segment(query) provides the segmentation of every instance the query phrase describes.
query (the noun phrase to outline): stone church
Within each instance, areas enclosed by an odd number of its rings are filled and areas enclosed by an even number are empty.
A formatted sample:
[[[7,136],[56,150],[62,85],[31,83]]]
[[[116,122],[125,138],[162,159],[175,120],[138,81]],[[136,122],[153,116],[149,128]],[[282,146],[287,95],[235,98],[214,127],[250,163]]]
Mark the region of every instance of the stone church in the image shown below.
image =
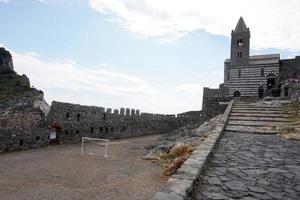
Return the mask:
[[[296,82],[299,86],[300,80],[300,55],[292,59],[280,59],[280,54],[257,55],[251,56],[250,53],[250,30],[246,25],[244,20],[241,16],[235,28],[231,33],[231,47],[230,58],[225,60],[224,65],[224,83],[217,89],[212,89],[204,87],[203,92],[202,111],[204,118],[210,118],[220,113],[223,113],[226,106],[221,103],[227,101],[234,97],[239,97],[249,99],[261,99],[267,96],[271,96],[275,97],[282,96],[286,96],[290,97],[293,93],[291,85]]]
[[[280,80],[280,73],[288,70],[291,75],[287,75],[291,78],[297,78],[299,75],[300,63],[300,57],[298,56],[294,59],[289,59],[289,65],[294,65],[294,69],[285,70],[291,66],[286,66],[287,60],[280,60],[280,54],[259,55],[251,56],[250,53],[250,29],[246,25],[242,17],[241,17],[238,22],[235,29],[231,32],[231,48],[230,59],[226,59],[224,65],[224,86],[229,88],[229,96],[234,96],[236,97],[241,96],[262,98],[265,96],[280,96],[280,85],[282,80]]]
[[[262,55],[250,56],[250,31],[246,24],[241,16],[235,29],[231,32],[231,53],[230,59],[226,59],[224,65],[224,86],[227,86],[229,89],[229,96],[252,96],[261,98],[266,95],[265,93],[269,92],[273,89],[277,88],[279,84],[278,82],[280,63],[280,55],[278,54]]]

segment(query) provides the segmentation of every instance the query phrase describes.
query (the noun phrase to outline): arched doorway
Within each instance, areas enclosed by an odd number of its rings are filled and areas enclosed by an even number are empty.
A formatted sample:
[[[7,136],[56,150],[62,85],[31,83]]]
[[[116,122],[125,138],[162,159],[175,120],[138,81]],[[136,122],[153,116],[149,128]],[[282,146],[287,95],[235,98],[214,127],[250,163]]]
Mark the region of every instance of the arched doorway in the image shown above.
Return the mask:
[[[233,97],[240,97],[241,95],[242,94],[238,91],[235,91],[233,95]]]
[[[50,141],[50,144],[58,144],[59,142],[59,137],[61,130],[61,125],[58,123],[54,123],[51,125],[51,129],[50,129],[48,137]]]
[[[269,74],[267,77],[267,88],[268,90],[274,88],[275,88],[276,80],[276,76],[273,74]]]
[[[259,86],[258,91],[258,98],[261,99],[264,97],[264,90],[263,86]]]

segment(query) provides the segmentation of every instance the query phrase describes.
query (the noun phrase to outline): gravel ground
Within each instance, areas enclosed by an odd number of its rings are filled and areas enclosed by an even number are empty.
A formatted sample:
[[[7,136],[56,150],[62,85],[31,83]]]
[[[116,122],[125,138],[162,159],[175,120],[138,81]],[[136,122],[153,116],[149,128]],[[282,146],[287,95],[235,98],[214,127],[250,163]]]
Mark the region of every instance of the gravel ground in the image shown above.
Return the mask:
[[[57,200],[77,200],[82,199],[87,200],[91,199],[112,200],[139,199],[137,200],[150,199],[155,193],[164,183],[161,167],[149,161],[142,160],[144,147],[156,141],[161,136],[157,135],[126,139],[127,143],[117,144],[110,147],[111,153],[111,157],[107,160],[103,158],[88,155],[84,156],[80,156],[80,145],[65,145],[49,146],[45,148],[30,150],[19,152],[13,152],[0,155],[0,199],[7,200],[34,200],[41,199],[46,200],[50,199]],[[126,140],[118,140],[122,142]]]

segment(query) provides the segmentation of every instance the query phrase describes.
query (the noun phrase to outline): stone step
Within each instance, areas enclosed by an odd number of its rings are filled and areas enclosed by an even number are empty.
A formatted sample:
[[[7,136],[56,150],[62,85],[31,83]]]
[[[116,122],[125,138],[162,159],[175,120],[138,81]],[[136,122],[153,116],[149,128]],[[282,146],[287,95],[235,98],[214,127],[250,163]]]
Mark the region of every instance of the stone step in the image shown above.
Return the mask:
[[[249,121],[233,120],[229,120],[228,123],[228,125],[240,126],[240,125],[244,126],[261,127],[273,127],[282,126],[287,123],[283,122],[276,122],[260,121]]]
[[[284,112],[284,110],[280,107],[234,107],[231,109],[238,110],[259,110],[274,111],[280,111]]]
[[[281,111],[277,111],[261,110],[240,110],[232,109],[232,113],[257,113],[272,114],[285,114]]]
[[[227,125],[225,129],[225,131],[237,132],[241,133],[245,133],[260,134],[275,134],[280,133],[280,131],[272,129],[272,128],[263,127],[259,127],[243,126],[239,126]]]
[[[270,117],[283,118],[287,118],[289,117],[288,114],[274,114],[258,113],[231,113],[230,116],[240,116],[244,117],[242,116],[247,117]]]
[[[289,119],[288,118],[274,117],[256,117],[240,116],[231,116],[230,115],[229,120],[235,120],[252,121],[261,121],[278,122],[289,122]]]

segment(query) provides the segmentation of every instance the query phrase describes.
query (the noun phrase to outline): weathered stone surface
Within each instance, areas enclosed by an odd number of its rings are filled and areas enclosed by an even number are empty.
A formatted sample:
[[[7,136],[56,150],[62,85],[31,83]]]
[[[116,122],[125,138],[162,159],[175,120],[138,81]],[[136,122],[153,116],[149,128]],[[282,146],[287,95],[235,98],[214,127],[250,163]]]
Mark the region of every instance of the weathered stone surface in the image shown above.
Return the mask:
[[[135,109],[126,108],[126,110],[122,108],[119,113],[115,108],[113,113],[111,108],[107,108],[105,113],[103,108],[94,106],[85,106],[76,104],[57,102],[53,101],[51,105],[51,109],[47,117],[46,123],[51,129],[59,134],[59,143],[79,143],[82,137],[104,138],[109,139],[123,138],[137,136],[156,134],[170,133],[181,127],[195,124],[199,125],[201,121],[200,115],[194,118],[194,115],[185,114],[184,117],[180,116],[178,117],[166,115],[151,114],[149,113],[136,114]],[[157,144],[157,149],[160,151],[168,151],[171,147],[166,140],[165,143]],[[189,128],[186,127],[181,129],[187,130]],[[154,148],[153,146],[149,148]]]
[[[234,181],[231,181],[225,182],[225,185],[231,190],[246,191],[247,189],[247,188],[244,182],[240,181],[232,180]]]
[[[222,182],[218,179],[220,178],[214,177],[210,177],[212,178],[208,178],[208,180],[207,180],[209,184],[214,185],[222,185]]]
[[[273,135],[262,135],[246,134],[225,132],[212,159],[208,165],[208,171],[201,184],[195,192],[195,199],[213,199],[218,198],[223,195],[229,198],[250,200],[255,199],[269,200],[274,199],[285,199],[296,200],[300,199],[300,187],[299,183],[300,179],[300,143],[293,141],[285,140]],[[218,179],[221,183],[219,185]],[[211,195],[212,193],[217,195]]]

